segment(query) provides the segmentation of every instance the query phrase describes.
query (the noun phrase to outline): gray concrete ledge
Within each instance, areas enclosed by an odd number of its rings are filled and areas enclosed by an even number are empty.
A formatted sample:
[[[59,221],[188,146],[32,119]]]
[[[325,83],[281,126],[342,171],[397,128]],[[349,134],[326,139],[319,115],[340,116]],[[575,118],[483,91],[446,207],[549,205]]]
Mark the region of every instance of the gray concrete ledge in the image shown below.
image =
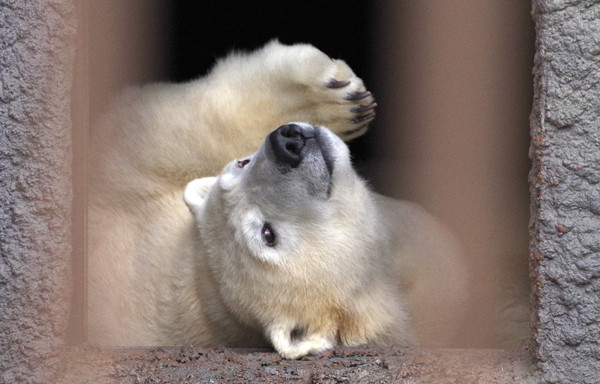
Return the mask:
[[[58,382],[62,384],[72,384],[84,382],[103,383],[280,383],[391,383],[498,384],[509,383],[532,384],[541,382],[528,350],[428,350],[400,348],[380,348],[363,346],[359,347],[337,349],[316,357],[306,357],[297,361],[282,360],[275,352],[266,350],[182,348],[168,348],[103,350],[91,347],[77,347],[64,352],[65,365]]]

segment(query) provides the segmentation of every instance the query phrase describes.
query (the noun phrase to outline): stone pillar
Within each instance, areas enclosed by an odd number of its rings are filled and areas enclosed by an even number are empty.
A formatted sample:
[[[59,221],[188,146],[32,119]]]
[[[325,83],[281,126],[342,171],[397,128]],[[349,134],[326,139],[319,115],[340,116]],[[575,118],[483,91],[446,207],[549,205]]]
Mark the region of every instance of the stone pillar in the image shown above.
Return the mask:
[[[71,135],[70,98],[73,55],[73,39],[75,31],[73,0],[0,0],[0,266],[0,383],[53,383],[52,368],[57,366],[59,349],[64,343],[69,307],[69,269],[71,254]]]
[[[544,378],[551,383],[597,383],[600,378],[600,0],[534,0],[533,12],[537,33],[537,51],[535,61],[535,91],[531,125],[532,142],[530,151],[533,167],[530,174],[531,194],[531,266],[534,288],[533,317],[533,339]]]

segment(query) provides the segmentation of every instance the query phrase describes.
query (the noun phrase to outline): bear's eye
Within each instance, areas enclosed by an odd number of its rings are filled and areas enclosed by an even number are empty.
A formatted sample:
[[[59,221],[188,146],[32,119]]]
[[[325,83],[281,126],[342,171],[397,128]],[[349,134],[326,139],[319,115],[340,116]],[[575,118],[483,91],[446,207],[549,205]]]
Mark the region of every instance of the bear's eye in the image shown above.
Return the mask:
[[[237,166],[238,168],[242,168],[246,166],[250,161],[250,159],[245,159],[243,160],[238,160],[237,162]]]
[[[274,231],[269,223],[265,223],[262,229],[262,235],[266,243],[266,245],[271,247],[275,246],[276,242],[276,236]]]

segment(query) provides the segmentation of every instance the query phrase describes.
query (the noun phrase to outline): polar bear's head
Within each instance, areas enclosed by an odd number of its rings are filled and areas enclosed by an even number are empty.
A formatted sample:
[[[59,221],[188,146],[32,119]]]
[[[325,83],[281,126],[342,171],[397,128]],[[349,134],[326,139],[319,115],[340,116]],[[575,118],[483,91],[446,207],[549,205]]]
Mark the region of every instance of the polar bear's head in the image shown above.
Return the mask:
[[[386,243],[385,231],[378,220],[371,194],[363,181],[352,168],[348,147],[341,140],[327,129],[303,123],[292,123],[281,127],[269,134],[257,152],[251,156],[230,162],[217,178],[198,179],[189,183],[185,191],[184,199],[193,215],[200,235],[202,268],[208,268],[216,283],[223,303],[243,321],[248,324],[258,321],[263,324],[270,323],[273,312],[309,313],[315,305],[314,298],[321,297],[329,304],[347,301],[376,275],[373,257],[382,253]]]
[[[390,240],[371,192],[352,167],[348,147],[328,129],[303,123],[290,123],[270,133],[256,153],[249,157],[233,161],[215,178],[198,179],[188,184],[183,197],[194,217],[199,234],[198,267],[210,274],[211,282],[218,292],[218,299],[210,304],[211,308],[224,308],[219,313],[234,314],[243,324],[277,334],[277,329],[287,329],[292,339],[295,328],[310,332],[325,332],[328,342],[336,339],[337,322],[367,308],[358,304],[357,297],[364,297],[366,291],[375,296],[374,282],[389,269]],[[382,319],[382,310],[376,310],[374,316]],[[356,336],[365,330],[348,320],[357,327]],[[271,342],[276,343],[277,339],[270,335]],[[214,315],[218,324],[222,318]],[[386,303],[386,308],[396,306]],[[351,335],[355,328],[349,326]]]
[[[355,228],[364,224],[366,208],[369,204],[368,189],[352,168],[348,148],[339,138],[326,128],[312,126],[305,123],[289,123],[270,133],[256,153],[246,158],[236,160],[227,165],[218,178],[201,178],[189,183],[184,194],[184,198],[201,232],[201,236],[209,251],[221,253],[209,257],[243,259],[243,263],[258,261],[269,264],[282,265],[293,259],[316,253],[341,251],[334,248],[337,243],[353,243],[368,232],[370,228]]]

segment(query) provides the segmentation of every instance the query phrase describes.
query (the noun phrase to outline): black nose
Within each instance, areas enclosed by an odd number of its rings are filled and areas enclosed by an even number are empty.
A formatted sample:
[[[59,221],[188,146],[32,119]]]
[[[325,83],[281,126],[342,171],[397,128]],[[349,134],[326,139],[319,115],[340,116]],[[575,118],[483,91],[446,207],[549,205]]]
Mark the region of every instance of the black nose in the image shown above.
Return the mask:
[[[314,138],[316,135],[314,128],[310,126],[302,126],[295,124],[288,124],[280,127],[269,135],[269,139],[275,156],[277,160],[293,168],[297,167],[300,163],[306,151],[304,151],[307,139]]]

